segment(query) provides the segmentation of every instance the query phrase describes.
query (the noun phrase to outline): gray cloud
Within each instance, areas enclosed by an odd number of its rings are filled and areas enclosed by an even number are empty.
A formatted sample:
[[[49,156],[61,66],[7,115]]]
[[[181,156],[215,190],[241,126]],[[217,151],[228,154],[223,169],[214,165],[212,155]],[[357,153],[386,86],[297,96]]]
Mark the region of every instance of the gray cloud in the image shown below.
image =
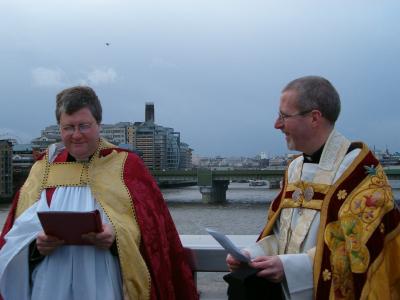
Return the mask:
[[[57,87],[65,85],[67,82],[67,77],[64,71],[59,68],[55,68],[37,67],[32,70],[32,77],[34,85],[41,87],[53,87],[53,86]]]
[[[107,68],[100,68],[94,69],[87,74],[87,78],[83,81],[87,81],[89,85],[93,85],[97,86],[98,85],[107,84],[115,82],[117,78],[117,74],[115,70],[109,67]]]
[[[66,72],[60,68],[55,68],[37,67],[32,70],[32,78],[34,86],[43,87],[59,87],[79,84],[84,85],[91,85],[96,86],[108,84],[115,82],[117,78],[117,72],[113,68],[107,67],[99,68],[95,68],[88,72],[81,72],[86,74],[84,78],[68,79],[72,76],[68,76]]]

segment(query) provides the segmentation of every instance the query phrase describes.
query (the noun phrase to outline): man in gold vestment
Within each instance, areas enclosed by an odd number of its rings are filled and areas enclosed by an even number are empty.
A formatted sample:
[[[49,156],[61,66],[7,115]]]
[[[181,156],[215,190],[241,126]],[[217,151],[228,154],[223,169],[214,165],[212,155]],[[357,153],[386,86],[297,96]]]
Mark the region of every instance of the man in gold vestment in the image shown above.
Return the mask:
[[[400,299],[400,264],[397,259],[400,252],[400,213],[394,202],[392,191],[382,167],[367,146],[360,142],[351,142],[337,131],[334,127],[340,112],[340,99],[338,93],[329,81],[321,77],[308,76],[293,80],[282,91],[279,109],[279,115],[275,123],[275,128],[282,131],[285,136],[288,149],[303,152],[290,163],[286,172],[282,189],[271,205],[268,215],[268,221],[256,244],[249,246],[245,251],[252,259],[250,266],[258,270],[256,277],[265,279],[265,284],[277,283],[281,291],[281,297],[288,299]],[[230,299],[250,299],[245,287],[251,283],[244,281],[240,289],[231,285],[228,291]],[[233,272],[228,276],[232,276],[240,272],[241,264],[228,254],[227,263]],[[263,295],[258,299],[266,299],[269,295]]]

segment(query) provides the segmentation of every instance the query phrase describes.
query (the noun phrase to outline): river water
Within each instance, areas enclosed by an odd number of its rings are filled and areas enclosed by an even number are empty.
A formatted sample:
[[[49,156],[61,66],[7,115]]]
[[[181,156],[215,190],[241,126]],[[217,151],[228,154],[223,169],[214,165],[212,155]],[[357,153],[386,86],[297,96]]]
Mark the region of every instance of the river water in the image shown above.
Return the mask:
[[[279,192],[278,190],[269,190],[264,186],[250,187],[248,183],[230,183],[226,196],[227,202],[224,204],[204,204],[201,200],[201,194],[198,186],[187,187],[183,189],[179,188],[167,189],[162,190],[179,233],[182,234],[207,234],[204,229],[207,227],[214,228],[229,234],[258,234],[262,229],[265,222],[267,211],[269,204]]]
[[[204,204],[201,200],[201,194],[198,186],[194,186],[178,188],[170,188],[161,190],[167,202],[180,234],[205,234],[203,227],[215,227],[229,234],[255,234],[259,232],[264,224],[267,211],[269,204],[275,197],[280,190],[269,189],[265,186],[250,187],[247,183],[230,183],[226,197],[228,202],[224,204]],[[3,225],[9,208],[9,204],[0,204],[0,229]],[[400,189],[396,186],[394,193],[395,199],[400,200]],[[235,226],[231,226],[234,220]]]
[[[202,203],[200,190],[198,186],[193,186],[178,188],[170,188],[161,190],[167,202],[180,234],[203,234],[202,230],[203,224],[208,226],[214,223],[218,224],[223,229],[230,226],[223,224],[226,222],[231,224],[232,218],[245,211],[246,218],[252,219],[246,214],[255,214],[257,219],[253,219],[253,223],[264,222],[265,217],[269,202],[277,195],[278,190],[268,190],[265,186],[249,187],[248,183],[231,183],[227,192],[227,204],[206,204]],[[249,234],[261,226],[251,226],[243,219],[244,223],[242,227],[238,226],[227,231],[232,234]],[[0,204],[0,226],[2,227],[5,221],[6,215],[9,208],[9,204]]]

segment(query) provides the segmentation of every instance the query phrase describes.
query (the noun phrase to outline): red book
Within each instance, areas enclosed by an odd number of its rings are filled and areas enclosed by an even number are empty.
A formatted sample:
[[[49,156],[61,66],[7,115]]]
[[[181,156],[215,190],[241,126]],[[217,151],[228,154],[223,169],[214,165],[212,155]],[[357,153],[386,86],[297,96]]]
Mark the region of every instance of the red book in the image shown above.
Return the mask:
[[[48,235],[54,236],[65,241],[65,245],[92,245],[81,238],[82,235],[91,232],[102,232],[102,223],[98,209],[93,211],[86,212],[54,211],[37,212],[38,216],[43,228],[44,232]]]

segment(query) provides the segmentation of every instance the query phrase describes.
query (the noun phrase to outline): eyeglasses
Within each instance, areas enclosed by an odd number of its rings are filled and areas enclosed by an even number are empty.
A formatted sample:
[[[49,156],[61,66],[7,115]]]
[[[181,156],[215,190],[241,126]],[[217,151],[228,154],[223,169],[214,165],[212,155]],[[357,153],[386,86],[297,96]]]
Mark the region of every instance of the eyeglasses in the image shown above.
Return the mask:
[[[284,122],[285,122],[286,119],[299,116],[303,116],[313,111],[312,109],[310,110],[308,110],[293,114],[286,114],[279,111],[278,114],[278,120]]]
[[[64,133],[68,135],[72,135],[75,131],[76,130],[83,134],[89,133],[90,129],[92,128],[92,124],[90,123],[85,123],[74,126],[75,125],[70,125],[60,126],[60,130]]]

